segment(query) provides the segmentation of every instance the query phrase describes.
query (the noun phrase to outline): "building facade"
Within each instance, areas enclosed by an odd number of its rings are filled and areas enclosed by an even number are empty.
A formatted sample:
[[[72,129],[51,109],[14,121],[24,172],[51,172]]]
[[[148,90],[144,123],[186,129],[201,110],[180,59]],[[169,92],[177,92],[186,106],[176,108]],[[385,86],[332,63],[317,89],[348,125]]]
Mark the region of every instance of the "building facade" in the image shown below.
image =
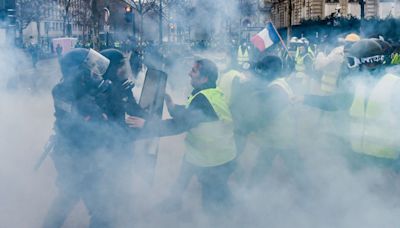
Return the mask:
[[[47,42],[53,38],[67,36],[78,37],[87,34],[89,24],[88,20],[91,18],[89,7],[90,9],[89,1],[83,0],[73,0],[69,1],[65,0],[16,0],[16,4],[18,31],[17,36],[24,42],[31,38],[33,38],[37,43]],[[69,2],[68,7],[66,4]],[[34,9],[28,9],[32,7]]]
[[[303,20],[323,18],[330,16],[354,16],[360,19],[361,15],[361,8],[358,0],[270,0],[271,7],[270,16],[276,27],[288,27],[290,18],[291,17],[291,25],[297,25]],[[365,14],[365,18],[376,17],[384,18],[390,15],[395,16],[400,13],[399,7],[394,0],[365,0],[365,6],[364,10]],[[291,7],[291,16],[289,14],[289,10]]]

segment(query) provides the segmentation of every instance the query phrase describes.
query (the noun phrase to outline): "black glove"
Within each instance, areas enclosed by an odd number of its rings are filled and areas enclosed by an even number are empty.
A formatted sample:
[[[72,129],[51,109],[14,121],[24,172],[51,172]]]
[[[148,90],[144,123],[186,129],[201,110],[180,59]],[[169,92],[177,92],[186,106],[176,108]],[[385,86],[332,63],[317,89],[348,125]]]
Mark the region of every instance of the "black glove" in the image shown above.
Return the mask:
[[[97,94],[104,93],[110,90],[111,88],[112,82],[109,80],[102,80],[99,84],[97,88]]]
[[[121,85],[122,90],[132,90],[134,88],[135,84],[134,82],[128,79],[124,81]]]

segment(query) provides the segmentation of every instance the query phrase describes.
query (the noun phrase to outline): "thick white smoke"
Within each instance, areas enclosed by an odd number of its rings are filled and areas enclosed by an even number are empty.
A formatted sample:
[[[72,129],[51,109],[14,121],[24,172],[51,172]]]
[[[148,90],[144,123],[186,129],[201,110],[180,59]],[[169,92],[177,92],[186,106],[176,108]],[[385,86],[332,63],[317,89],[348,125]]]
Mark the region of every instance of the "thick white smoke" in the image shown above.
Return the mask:
[[[395,175],[388,177],[386,172],[375,168],[358,171],[350,169],[343,154],[348,153],[343,141],[335,140],[343,135],[334,134],[322,135],[317,126],[311,129],[299,129],[299,138],[306,138],[301,147],[301,154],[304,161],[307,191],[299,190],[289,174],[284,160],[278,157],[262,182],[251,190],[245,186],[250,177],[250,171],[255,164],[258,146],[250,140],[244,152],[238,160],[238,167],[229,181],[235,197],[235,205],[231,213],[216,226],[202,213],[199,185],[193,180],[183,196],[183,210],[176,212],[160,211],[159,204],[168,194],[178,174],[184,152],[183,135],[161,138],[153,185],[149,186],[139,169],[131,184],[135,194],[134,205],[135,213],[132,217],[132,227],[200,227],[277,227],[281,228],[292,227],[304,228],[315,227],[338,228],[363,227],[367,228],[384,227],[396,227],[399,213],[398,184],[398,179]],[[57,189],[55,183],[56,173],[51,159],[47,158],[40,169],[35,172],[33,168],[48,138],[51,134],[54,120],[51,90],[60,77],[59,67],[56,59],[43,60],[38,62],[38,67],[35,71],[31,66],[29,57],[15,49],[1,47],[0,58],[0,181],[0,227],[40,227],[51,202],[56,195]],[[202,1],[197,1],[196,23],[204,23],[200,28],[211,28],[216,32],[222,31],[221,23],[228,14],[231,18],[239,17],[235,1],[206,1],[214,11],[202,7]],[[187,75],[192,63],[193,55],[173,59],[169,70],[170,93],[177,102],[183,104],[188,92],[189,79]],[[88,227],[89,215],[81,202],[72,211],[64,227]],[[315,123],[315,116],[304,116],[305,122]],[[189,54],[208,56],[202,52]],[[215,13],[216,17],[210,17],[210,13]],[[145,167],[144,163],[138,167]]]

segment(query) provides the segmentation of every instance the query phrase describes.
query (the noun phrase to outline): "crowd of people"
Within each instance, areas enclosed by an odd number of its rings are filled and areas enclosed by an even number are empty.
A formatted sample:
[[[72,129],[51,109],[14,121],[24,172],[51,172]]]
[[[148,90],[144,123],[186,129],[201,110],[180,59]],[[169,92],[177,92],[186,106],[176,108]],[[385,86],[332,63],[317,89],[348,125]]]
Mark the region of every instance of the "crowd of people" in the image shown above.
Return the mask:
[[[171,118],[163,120],[156,119],[139,106],[132,93],[141,57],[134,51],[130,57],[116,49],[108,49],[98,52],[92,49],[76,48],[60,57],[62,79],[52,90],[56,120],[54,126],[56,138],[51,156],[58,174],[57,181],[59,193],[48,212],[43,227],[61,227],[75,204],[81,199],[90,213],[90,227],[131,227],[134,201],[132,194],[133,157],[132,144],[138,139],[168,136],[185,133],[185,153],[179,176],[168,197],[163,201],[162,206],[165,210],[180,210],[182,202],[182,195],[193,176],[197,177],[201,187],[201,204],[206,216],[220,221],[227,218],[231,210],[237,206],[229,183],[231,174],[237,169],[237,161],[243,153],[249,140],[257,145],[258,155],[248,180],[241,184],[250,189],[261,187],[276,158],[280,157],[298,191],[304,196],[309,196],[313,190],[305,166],[305,155],[314,152],[325,153],[340,142],[340,153],[347,162],[350,169],[361,170],[366,167],[379,167],[390,178],[397,178],[399,169],[399,139],[398,100],[399,72],[395,65],[399,63],[398,55],[390,43],[378,38],[363,38],[353,33],[345,36],[328,52],[312,45],[304,38],[291,38],[288,49],[284,47],[258,53],[256,58],[250,56],[251,45],[243,41],[234,54],[228,49],[224,59],[230,63],[220,64],[212,58],[199,58],[194,61],[189,74],[192,91],[186,104],[176,104],[171,96],[166,93],[165,102]],[[166,63],[149,65],[148,67],[163,67]]]

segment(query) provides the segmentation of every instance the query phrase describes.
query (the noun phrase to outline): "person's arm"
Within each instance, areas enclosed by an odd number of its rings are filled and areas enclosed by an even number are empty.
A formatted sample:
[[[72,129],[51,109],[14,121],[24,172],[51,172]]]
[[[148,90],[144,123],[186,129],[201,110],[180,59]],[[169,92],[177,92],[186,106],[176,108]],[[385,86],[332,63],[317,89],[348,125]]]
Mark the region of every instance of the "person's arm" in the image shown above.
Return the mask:
[[[191,103],[188,108],[184,109],[180,115],[174,118],[165,120],[150,120],[146,121],[143,119],[135,117],[128,117],[126,122],[130,126],[134,128],[142,128],[142,137],[160,137],[165,136],[176,135],[187,131],[201,123],[216,120],[219,118],[205,96],[200,94],[195,97]]]
[[[345,110],[350,108],[353,100],[353,95],[349,93],[339,93],[341,94],[336,94],[328,96],[310,95],[306,95],[305,94],[303,103],[306,105],[313,107],[318,108],[325,111],[332,111]]]
[[[169,94],[165,94],[165,100],[169,114],[174,118],[179,118],[179,116],[181,116],[185,115],[185,109],[186,109],[184,105],[178,105],[174,103],[170,95]]]

